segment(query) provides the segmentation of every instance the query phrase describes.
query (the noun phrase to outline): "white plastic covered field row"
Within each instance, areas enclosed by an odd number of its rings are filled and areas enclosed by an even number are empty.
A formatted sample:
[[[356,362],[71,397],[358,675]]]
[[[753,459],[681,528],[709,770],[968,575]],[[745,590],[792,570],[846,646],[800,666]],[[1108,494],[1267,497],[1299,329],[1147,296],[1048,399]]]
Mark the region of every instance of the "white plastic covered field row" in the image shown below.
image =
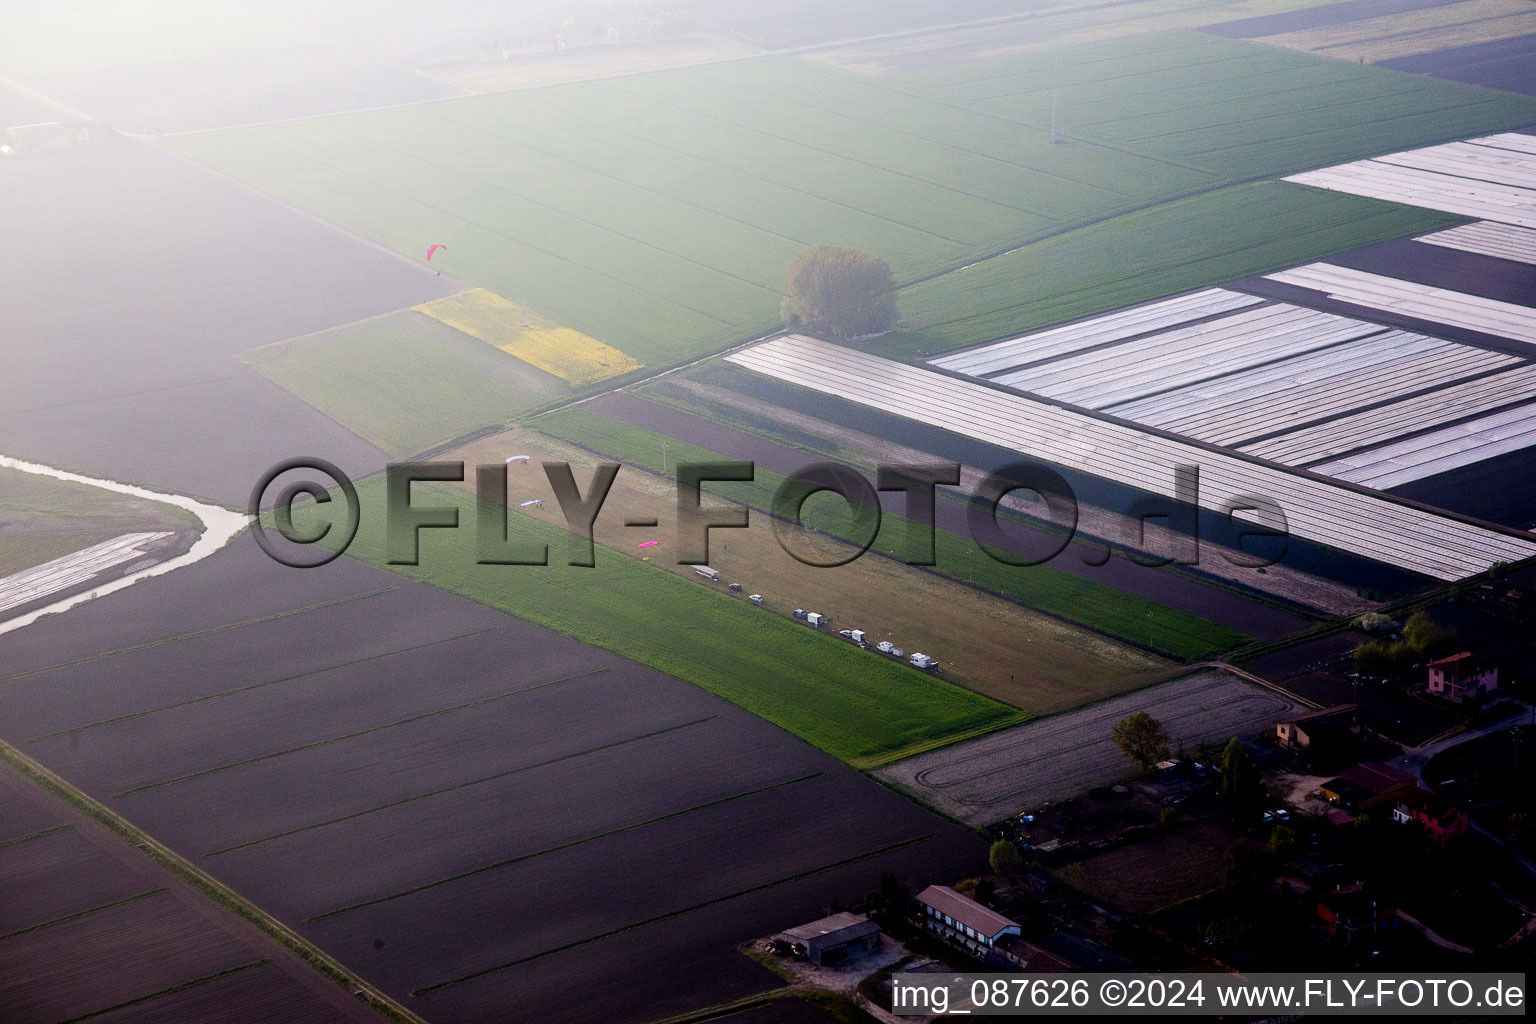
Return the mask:
[[[1322,292],[1332,299],[1374,309],[1395,312],[1422,320],[1454,326],[1536,345],[1536,308],[1324,263],[1314,263],[1267,275],[1269,280]]]
[[[43,598],[89,580],[108,570],[144,556],[148,545],[171,534],[167,532],[142,532],[125,534],[44,563],[0,580],[0,612]]]
[[[1211,322],[1180,328],[992,378],[997,383],[1090,408],[1103,409],[1228,373],[1386,331],[1384,326],[1280,303],[1237,312]]]
[[[1528,264],[1536,264],[1536,230],[1486,221],[1481,221],[1450,228],[1418,237],[1415,241]]]
[[[1459,142],[1390,154],[1289,176],[1286,180],[1325,189],[1386,200],[1528,228],[1536,228],[1536,137],[1519,133],[1505,133]]]
[[[986,376],[1086,350],[1104,344],[1122,341],[1215,315],[1261,304],[1264,300],[1254,296],[1217,288],[1212,288],[1136,306],[1057,327],[1018,336],[930,360],[931,365],[971,376]]]
[[[1112,414],[1215,444],[1230,446],[1355,410],[1397,396],[1406,395],[1521,362],[1517,357],[1405,332],[1394,331],[1223,377],[1130,404],[1111,408]]]
[[[1536,366],[1526,365],[1310,426],[1239,447],[1246,453],[1293,465],[1308,466],[1354,450],[1379,445],[1441,423],[1527,401],[1536,401]]]
[[[1421,435],[1315,466],[1316,472],[1375,488],[1389,488],[1536,445],[1536,404],[1527,404],[1449,426]]]
[[[1447,580],[1466,577],[1502,561],[1517,561],[1536,554],[1536,541],[1481,527],[1277,467],[1214,451],[988,386],[843,348],[799,335],[772,340],[728,356],[728,360],[747,368],[824,394],[857,403],[1151,493],[1172,496],[1177,466],[1195,465],[1201,470],[1201,506],[1219,511],[1246,495],[1260,495],[1278,503],[1286,514],[1290,534],[1381,562]]]

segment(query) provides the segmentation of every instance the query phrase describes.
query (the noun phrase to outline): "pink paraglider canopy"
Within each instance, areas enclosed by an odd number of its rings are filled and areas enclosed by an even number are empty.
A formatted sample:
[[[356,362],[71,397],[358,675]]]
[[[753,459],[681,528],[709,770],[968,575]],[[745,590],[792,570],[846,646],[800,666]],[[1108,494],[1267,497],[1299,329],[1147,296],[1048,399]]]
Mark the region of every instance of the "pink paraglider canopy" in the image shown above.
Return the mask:
[[[431,244],[427,250],[426,259],[429,263],[433,255],[438,249],[447,249],[446,245],[439,243]]]
[[[655,546],[660,542],[654,541],[647,541],[639,544],[638,546],[641,548],[645,548]]]

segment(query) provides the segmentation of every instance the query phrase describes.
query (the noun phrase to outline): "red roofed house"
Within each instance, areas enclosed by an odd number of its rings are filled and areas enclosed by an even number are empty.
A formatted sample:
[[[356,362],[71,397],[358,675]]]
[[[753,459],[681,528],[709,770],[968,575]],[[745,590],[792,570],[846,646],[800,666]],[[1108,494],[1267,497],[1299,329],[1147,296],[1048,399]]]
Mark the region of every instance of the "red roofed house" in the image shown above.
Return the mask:
[[[1352,944],[1370,936],[1379,935],[1397,926],[1397,915],[1395,907],[1375,899],[1359,882],[1351,886],[1341,887],[1331,892],[1319,894],[1317,912],[1329,937],[1344,944]]]
[[[1498,668],[1470,652],[1465,652],[1428,662],[1427,692],[1458,703],[1476,698],[1495,691],[1498,684]]]
[[[1421,789],[1416,789],[1404,795],[1397,801],[1393,813],[1393,820],[1402,824],[1417,822],[1423,826],[1431,839],[1438,845],[1444,846],[1449,840],[1466,834],[1469,827],[1469,820],[1457,807],[1438,795]]]
[[[917,900],[923,911],[922,925],[929,931],[955,946],[979,958],[989,957],[995,943],[1006,935],[1020,935],[1020,926],[1002,915],[968,898],[948,886],[932,885],[918,894]]]

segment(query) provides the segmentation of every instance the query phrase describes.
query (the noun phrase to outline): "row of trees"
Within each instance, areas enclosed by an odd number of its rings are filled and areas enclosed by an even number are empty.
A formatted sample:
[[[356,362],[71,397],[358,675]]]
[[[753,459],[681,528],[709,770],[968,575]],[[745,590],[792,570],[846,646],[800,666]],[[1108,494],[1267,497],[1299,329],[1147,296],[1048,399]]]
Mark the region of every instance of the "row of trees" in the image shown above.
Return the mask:
[[[1260,813],[1267,798],[1259,772],[1235,735],[1228,742],[1219,760],[1220,776],[1218,791],[1230,815],[1239,820],[1248,820]],[[1113,725],[1112,736],[1119,749],[1145,773],[1170,756],[1168,735],[1161,722],[1143,711],[1134,713]]]
[[[1454,653],[1459,649],[1460,640],[1456,630],[1436,623],[1427,613],[1420,611],[1411,616],[1404,625],[1399,640],[1372,640],[1361,643],[1353,652],[1353,663],[1356,671],[1373,676],[1405,675],[1415,665]],[[1381,628],[1377,622],[1367,623],[1362,619],[1363,628]]]

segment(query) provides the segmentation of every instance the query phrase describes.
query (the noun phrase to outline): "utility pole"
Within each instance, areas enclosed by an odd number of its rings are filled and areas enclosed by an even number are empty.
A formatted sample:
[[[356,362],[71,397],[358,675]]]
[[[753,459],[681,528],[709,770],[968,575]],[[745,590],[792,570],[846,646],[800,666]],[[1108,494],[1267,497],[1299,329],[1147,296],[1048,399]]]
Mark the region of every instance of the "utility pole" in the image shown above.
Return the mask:
[[[1066,141],[1062,119],[1059,74],[1059,55],[1055,60],[1053,71],[1053,91],[1051,121],[1051,144],[1056,145],[1063,145]]]

